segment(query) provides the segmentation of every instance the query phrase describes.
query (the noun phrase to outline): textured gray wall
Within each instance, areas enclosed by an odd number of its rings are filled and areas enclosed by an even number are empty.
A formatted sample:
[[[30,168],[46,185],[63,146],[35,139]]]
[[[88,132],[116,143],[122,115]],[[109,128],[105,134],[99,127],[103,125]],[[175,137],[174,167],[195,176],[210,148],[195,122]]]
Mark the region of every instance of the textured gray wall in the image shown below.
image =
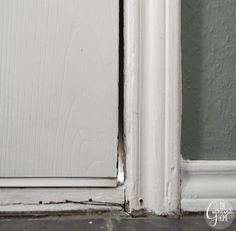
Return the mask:
[[[195,160],[199,159],[216,160],[236,159],[236,0],[182,0],[182,58],[183,80],[183,114],[182,137],[182,153],[184,158]]]

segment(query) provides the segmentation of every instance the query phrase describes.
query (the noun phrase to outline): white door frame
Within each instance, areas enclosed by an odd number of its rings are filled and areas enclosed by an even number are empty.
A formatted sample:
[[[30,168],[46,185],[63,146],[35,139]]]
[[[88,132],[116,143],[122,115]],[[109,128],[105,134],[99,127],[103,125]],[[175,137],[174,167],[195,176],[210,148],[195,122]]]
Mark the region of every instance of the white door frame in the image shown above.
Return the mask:
[[[182,95],[181,54],[181,0],[125,0],[125,7],[125,42],[126,46],[125,65],[125,127],[127,167],[126,198],[131,210],[136,210],[142,208],[160,214],[180,213],[186,211],[196,212],[205,211],[210,202],[215,199],[223,199],[229,202],[236,211],[236,161],[192,161],[182,160],[180,151],[181,133]]]
[[[181,91],[180,36],[180,0],[124,0],[124,12],[125,66],[124,95],[125,106],[124,110],[126,165],[125,184],[114,188],[69,188],[58,189],[54,188],[0,188],[0,212],[12,211],[58,210],[89,209],[114,208],[122,209],[118,206],[126,203],[126,207],[129,212],[142,209],[160,214],[179,213],[180,209],[180,141],[181,117]],[[101,206],[92,206],[88,203],[90,198],[94,201],[102,202]]]
[[[126,162],[125,171],[125,183],[115,188],[65,188],[61,189],[51,188],[35,188],[13,189],[5,188],[0,189],[0,211],[62,210],[85,209],[117,208],[121,209],[124,203],[129,212],[142,209],[160,214],[180,213],[181,209],[187,211],[203,211],[210,199],[221,198],[230,200],[236,209],[236,185],[235,181],[236,171],[236,161],[181,161],[180,145],[181,131],[181,115],[182,111],[181,98],[182,93],[181,84],[181,22],[180,18],[181,0],[124,0],[124,40],[125,59],[124,98],[124,133]],[[93,201],[102,202],[101,206],[86,205],[82,202],[89,202],[90,197]],[[210,183],[212,187],[207,188]]]
[[[179,213],[180,209],[179,205],[180,201],[180,141],[181,119],[181,90],[180,23],[180,0],[125,0],[125,62],[125,111],[124,115],[125,127],[127,172],[126,191],[126,198],[131,210],[137,210],[143,208],[158,214]]]

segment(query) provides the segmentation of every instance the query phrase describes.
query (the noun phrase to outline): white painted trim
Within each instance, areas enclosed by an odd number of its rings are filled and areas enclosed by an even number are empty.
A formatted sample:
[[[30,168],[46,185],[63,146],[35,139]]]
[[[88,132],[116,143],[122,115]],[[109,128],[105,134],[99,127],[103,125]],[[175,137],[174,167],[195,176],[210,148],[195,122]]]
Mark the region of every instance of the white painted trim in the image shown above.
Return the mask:
[[[123,207],[122,206],[106,205],[87,205],[71,203],[61,203],[57,204],[46,204],[48,205],[42,204],[44,205],[36,204],[38,205],[30,204],[23,205],[25,204],[19,204],[8,206],[0,206],[0,215],[4,214],[6,216],[10,215],[8,214],[14,215],[18,215],[22,213],[22,212],[26,213],[30,212],[31,214],[33,213],[37,214],[38,213],[42,213],[48,214],[48,212],[66,212],[70,213],[70,214],[74,212],[77,213],[83,211],[87,212],[96,211],[108,212],[113,211],[122,211]]]
[[[130,205],[130,210],[143,208],[158,214],[171,213],[179,213],[180,185],[180,173],[179,169],[180,145],[181,105],[180,42],[180,0],[125,0],[125,20],[126,24],[125,31],[125,126],[127,166],[126,199]],[[138,203],[141,198],[144,203]]]
[[[124,202],[124,187],[119,187],[115,188],[105,188],[107,189],[99,188],[0,188],[0,212],[33,211],[64,211],[92,209],[98,210],[111,209],[122,209]],[[94,205],[95,202],[100,202],[100,204]],[[93,201],[89,202],[91,198]]]
[[[180,185],[179,160],[180,152],[181,96],[180,53],[180,0],[124,0],[125,12],[125,27],[124,31],[125,41],[125,72],[124,95],[125,106],[124,111],[125,135],[126,171],[125,187],[101,189],[96,188],[92,189],[81,188],[75,189],[26,189],[0,189],[0,211],[14,210],[13,206],[22,205],[28,210],[34,210],[35,204],[42,200],[45,209],[52,209],[45,201],[50,201],[55,204],[52,210],[58,210],[65,201],[70,200],[78,202],[91,198],[98,201],[110,201],[116,203],[123,203],[125,198],[130,211],[138,209],[144,209],[160,214],[179,213]]]
[[[115,178],[0,178],[0,187],[116,187],[117,185],[117,179]]]
[[[166,32],[165,71],[165,142],[165,191],[166,195],[165,208],[165,212],[179,212],[180,206],[180,178],[181,134],[182,105],[182,81],[181,50],[181,0],[168,0],[166,3]]]
[[[140,174],[139,161],[140,163],[139,142],[139,122],[140,118],[139,111],[139,73],[140,51],[140,1],[138,0],[124,0],[124,47],[125,54],[124,61],[124,142],[126,161],[126,178],[125,182],[126,190],[126,203],[128,204],[130,212],[131,211],[136,209],[140,209],[139,198]]]
[[[183,211],[190,211],[194,212],[201,211],[205,211],[210,202],[215,199],[223,199],[231,203],[234,209],[236,210],[236,161],[182,161],[182,192],[181,207]]]

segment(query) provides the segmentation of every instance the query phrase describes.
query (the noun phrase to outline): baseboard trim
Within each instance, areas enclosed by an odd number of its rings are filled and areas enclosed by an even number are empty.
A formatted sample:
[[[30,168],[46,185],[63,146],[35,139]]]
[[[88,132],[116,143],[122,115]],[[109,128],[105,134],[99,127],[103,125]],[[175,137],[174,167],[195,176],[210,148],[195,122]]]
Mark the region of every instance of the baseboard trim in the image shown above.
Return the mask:
[[[181,206],[182,204],[182,211],[185,212],[206,212],[207,208],[209,205],[214,199],[213,198],[205,199],[200,198],[196,199],[182,199]],[[236,199],[234,198],[223,198],[224,201],[229,203],[231,204],[233,209],[236,210]]]
[[[182,181],[181,186],[182,190],[181,201],[181,208],[183,211],[196,212],[206,211],[206,209],[210,202],[215,199],[222,199],[228,202],[232,205],[233,209],[236,210],[236,161],[182,161],[182,170],[181,177]]]

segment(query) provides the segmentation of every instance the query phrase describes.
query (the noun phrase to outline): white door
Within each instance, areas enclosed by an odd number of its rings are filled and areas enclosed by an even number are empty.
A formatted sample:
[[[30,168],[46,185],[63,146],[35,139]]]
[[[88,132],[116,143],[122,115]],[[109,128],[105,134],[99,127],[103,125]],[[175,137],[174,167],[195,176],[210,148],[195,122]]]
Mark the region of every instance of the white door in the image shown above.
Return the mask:
[[[41,186],[72,186],[114,186],[116,177],[118,118],[118,76],[119,0],[0,0],[0,179],[1,186]]]

